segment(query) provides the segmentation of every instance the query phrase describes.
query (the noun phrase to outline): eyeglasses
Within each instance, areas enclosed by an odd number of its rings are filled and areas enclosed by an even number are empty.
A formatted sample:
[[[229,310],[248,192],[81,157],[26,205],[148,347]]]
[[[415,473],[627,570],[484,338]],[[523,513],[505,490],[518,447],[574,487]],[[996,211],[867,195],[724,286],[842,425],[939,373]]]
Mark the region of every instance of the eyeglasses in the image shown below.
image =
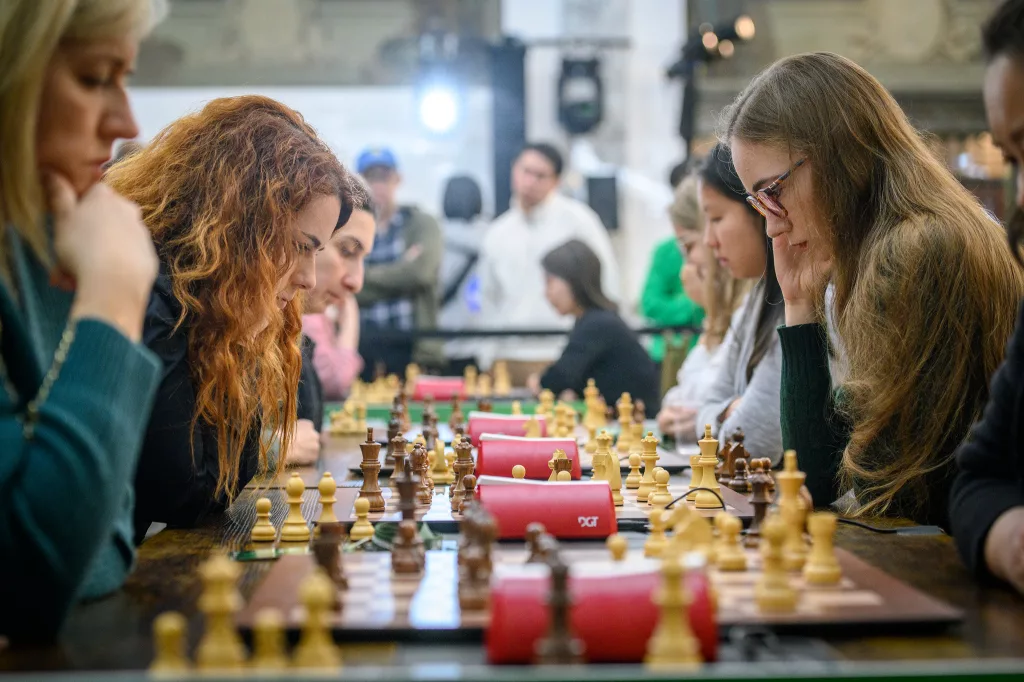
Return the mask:
[[[768,186],[746,197],[746,201],[765,218],[772,216],[783,218],[787,217],[788,211],[779,203],[778,199],[781,193],[781,185],[798,167],[805,163],[806,159],[800,159],[789,169],[777,178]]]

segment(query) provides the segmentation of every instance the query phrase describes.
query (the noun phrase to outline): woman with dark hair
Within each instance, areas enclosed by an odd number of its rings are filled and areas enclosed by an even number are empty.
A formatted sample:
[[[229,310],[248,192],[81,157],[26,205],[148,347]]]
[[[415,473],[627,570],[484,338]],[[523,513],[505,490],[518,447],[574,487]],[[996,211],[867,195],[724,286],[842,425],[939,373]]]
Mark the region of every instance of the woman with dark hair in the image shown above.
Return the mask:
[[[723,145],[716,145],[698,171],[700,202],[705,218],[704,241],[713,251],[719,263],[733,278],[754,283],[754,288],[734,313],[721,350],[723,357],[721,369],[705,394],[695,422],[695,438],[702,436],[705,424],[712,425],[712,433],[725,439],[738,429],[744,430],[746,448],[756,456],[769,458],[776,464],[782,457],[782,441],[779,411],[779,385],[781,373],[781,355],[776,329],[783,319],[782,299],[774,269],[771,247],[765,236],[763,219],[746,201],[742,185],[733,166],[729,149]]]
[[[112,167],[105,181],[138,204],[155,241],[161,265],[146,315],[143,340],[163,361],[163,375],[141,453],[135,479],[135,538],[140,542],[153,521],[187,528],[226,506],[242,486],[269,465],[271,447],[278,442],[287,453],[295,434],[297,391],[300,373],[301,297],[315,286],[315,255],[328,247],[332,235],[347,223],[362,192],[325,143],[296,111],[261,95],[214,99],[201,110],[169,124],[146,148]]]
[[[599,391],[610,404],[626,391],[635,399],[642,399],[650,415],[660,411],[659,374],[654,363],[616,311],[616,306],[605,295],[601,286],[601,262],[589,246],[579,240],[571,240],[549,252],[541,261],[546,281],[545,296],[558,314],[576,317],[576,322],[561,357],[539,377],[532,375],[527,384],[536,394],[542,387],[564,397],[581,396],[589,378],[593,378]]]
[[[1023,304],[1019,309],[1016,328],[1007,348],[1005,359],[992,378],[990,398],[981,420],[973,429],[970,437],[957,453],[958,474],[953,485],[949,512],[951,528],[964,561],[975,574],[983,578],[994,577],[1010,583],[1024,594],[1024,440],[1020,428],[1024,398],[1024,311]],[[984,87],[984,100],[993,141],[1011,163],[1017,167],[1017,207],[1008,227],[1011,249],[1019,264],[1024,223],[1024,176],[1019,169],[1024,162],[1024,145],[1018,133],[1024,124],[1024,0],[1007,0],[992,15],[982,30],[982,41],[988,63]]]

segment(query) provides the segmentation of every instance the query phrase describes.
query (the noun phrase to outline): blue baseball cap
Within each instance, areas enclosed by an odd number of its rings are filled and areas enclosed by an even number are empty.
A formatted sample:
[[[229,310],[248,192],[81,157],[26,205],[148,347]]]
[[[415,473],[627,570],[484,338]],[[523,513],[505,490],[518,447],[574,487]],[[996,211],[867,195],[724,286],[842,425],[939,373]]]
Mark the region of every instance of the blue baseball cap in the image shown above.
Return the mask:
[[[358,157],[356,163],[356,169],[359,174],[363,174],[369,169],[373,167],[380,167],[397,170],[397,160],[391,149],[384,147],[372,147],[364,150]]]

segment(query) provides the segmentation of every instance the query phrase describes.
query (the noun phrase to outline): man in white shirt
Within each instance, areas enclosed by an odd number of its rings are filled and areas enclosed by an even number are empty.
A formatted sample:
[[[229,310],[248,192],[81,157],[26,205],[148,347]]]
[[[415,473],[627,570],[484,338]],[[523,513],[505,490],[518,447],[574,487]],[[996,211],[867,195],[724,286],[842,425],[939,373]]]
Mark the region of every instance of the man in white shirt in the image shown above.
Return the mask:
[[[537,143],[527,145],[516,159],[512,171],[513,202],[509,210],[494,221],[483,242],[480,265],[482,295],[481,326],[491,329],[537,328],[542,329],[568,329],[572,319],[561,317],[546,301],[544,294],[544,273],[540,262],[548,252],[572,239],[578,239],[589,245],[601,261],[603,292],[613,301],[619,301],[620,288],[619,273],[609,236],[596,213],[586,204],[560,194],[558,190],[563,163],[560,153],[550,144]],[[479,359],[485,368],[499,358],[508,361],[513,385],[521,385],[529,374],[538,372],[559,357],[566,340],[564,336],[554,337],[510,337],[489,343]]]

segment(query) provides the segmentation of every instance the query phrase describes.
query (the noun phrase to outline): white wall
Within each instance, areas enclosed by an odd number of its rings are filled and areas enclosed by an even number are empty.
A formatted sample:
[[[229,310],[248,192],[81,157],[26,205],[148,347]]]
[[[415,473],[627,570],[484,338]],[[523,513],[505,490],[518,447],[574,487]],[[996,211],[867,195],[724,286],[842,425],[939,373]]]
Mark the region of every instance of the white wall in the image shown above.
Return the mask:
[[[470,174],[481,184],[487,207],[493,194],[493,158],[491,138],[491,97],[489,89],[475,89],[466,93],[464,115],[455,132],[447,137],[432,136],[420,127],[413,90],[407,87],[358,87],[340,88],[281,87],[252,89],[221,87],[204,88],[132,88],[130,97],[141,131],[140,139],[147,140],[168,124],[186,113],[200,109],[209,99],[244,94],[260,94],[276,99],[300,112],[346,165],[352,165],[362,149],[373,144],[390,146],[397,156],[404,181],[400,193],[400,201],[417,204],[439,217],[444,181],[453,174]]]

